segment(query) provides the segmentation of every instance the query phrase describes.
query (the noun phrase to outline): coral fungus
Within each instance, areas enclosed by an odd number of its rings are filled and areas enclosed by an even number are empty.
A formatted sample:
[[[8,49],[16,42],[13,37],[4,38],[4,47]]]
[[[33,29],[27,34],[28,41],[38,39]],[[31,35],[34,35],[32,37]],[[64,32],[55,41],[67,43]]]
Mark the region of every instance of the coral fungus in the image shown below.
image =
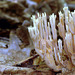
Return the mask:
[[[60,10],[59,15],[59,22],[56,26],[56,15],[53,14],[49,16],[49,22],[47,22],[47,18],[46,13],[39,14],[38,12],[37,17],[38,15],[37,19],[35,15],[33,15],[31,19],[33,20],[33,27],[30,27],[28,28],[31,38],[33,41],[34,46],[36,51],[41,57],[42,58],[44,59],[46,63],[50,68],[51,69],[57,72],[62,70],[64,68],[70,70],[72,70],[75,66],[75,10],[74,12],[70,12],[68,9],[68,7],[64,7],[63,9],[64,13],[63,14]]]

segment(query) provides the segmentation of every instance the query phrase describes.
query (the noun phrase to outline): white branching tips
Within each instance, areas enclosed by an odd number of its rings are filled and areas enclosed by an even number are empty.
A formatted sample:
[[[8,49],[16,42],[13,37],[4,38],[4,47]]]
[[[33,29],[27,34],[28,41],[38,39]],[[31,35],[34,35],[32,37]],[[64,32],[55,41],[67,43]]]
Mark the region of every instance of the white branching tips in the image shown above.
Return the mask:
[[[66,8],[63,8],[65,17],[65,25],[69,24],[68,23],[68,16],[69,12],[68,7],[64,7]]]
[[[63,14],[60,10],[59,15],[59,22],[60,23],[56,24],[56,15],[53,14],[49,16],[49,22],[47,22],[47,17],[46,13],[42,13],[42,14],[37,13],[37,19],[35,15],[33,15],[31,19],[33,20],[33,27],[29,27],[28,29],[31,37],[33,41],[34,46],[36,51],[45,61],[48,66],[55,71],[59,71],[63,69],[61,68],[67,68],[68,70],[72,70],[73,67],[75,67],[75,60],[74,62],[75,56],[74,58],[75,52],[75,10],[74,12],[70,12],[68,9],[68,7],[65,7],[63,8],[64,12]]]
[[[65,35],[64,22],[64,16],[60,10],[59,15],[59,21],[60,21],[58,25],[60,26],[58,26],[59,30],[59,34],[64,40]],[[63,33],[62,34],[62,32],[63,32]]]
[[[52,14],[49,18],[50,23],[51,25],[53,37],[54,40],[57,40],[57,31],[55,25],[55,20],[56,22],[55,18],[56,20],[56,15]]]

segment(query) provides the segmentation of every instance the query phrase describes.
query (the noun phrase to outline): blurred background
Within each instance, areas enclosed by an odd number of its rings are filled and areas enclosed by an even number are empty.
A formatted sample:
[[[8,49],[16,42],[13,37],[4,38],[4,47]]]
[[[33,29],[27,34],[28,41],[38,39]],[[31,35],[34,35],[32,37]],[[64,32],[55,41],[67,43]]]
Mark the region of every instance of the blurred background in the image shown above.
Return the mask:
[[[38,12],[41,13],[46,12],[48,16],[53,13],[57,15],[58,17],[58,13],[61,9],[61,12],[64,6],[68,6],[71,11],[73,11],[75,8],[75,0],[0,0],[0,36],[3,37],[9,37],[9,34],[11,30],[15,30],[21,26],[24,25],[26,27],[30,26],[31,25],[32,25],[31,17],[32,15],[36,15]]]

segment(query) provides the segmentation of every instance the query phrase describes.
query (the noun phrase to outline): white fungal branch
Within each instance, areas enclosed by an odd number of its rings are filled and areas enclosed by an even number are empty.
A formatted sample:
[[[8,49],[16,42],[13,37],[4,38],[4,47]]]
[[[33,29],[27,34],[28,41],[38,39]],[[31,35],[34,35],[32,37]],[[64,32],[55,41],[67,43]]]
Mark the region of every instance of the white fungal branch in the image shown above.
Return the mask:
[[[67,7],[63,8],[63,9],[65,17],[65,25],[68,25],[68,18],[69,12],[68,7]]]
[[[47,17],[46,13],[42,13],[42,14],[37,13],[37,19],[35,15],[33,15],[31,19],[33,20],[33,27],[29,27],[28,30],[31,37],[33,41],[34,46],[36,51],[45,61],[48,66],[55,71],[59,71],[63,68],[66,68],[70,70],[74,67],[72,66],[75,66],[75,61],[74,63],[75,56],[74,58],[75,52],[75,11],[71,13],[68,9],[68,7],[65,7],[63,8],[64,12],[63,14],[60,10],[59,15],[59,23],[57,24],[58,28],[57,30],[56,27],[56,15],[53,14],[49,16],[49,22],[47,22]],[[58,38],[56,38],[60,36],[62,39],[61,41],[60,37],[58,40]],[[59,34],[58,36],[57,32],[58,30]],[[69,57],[69,60],[66,58]],[[65,56],[66,54],[67,56],[67,57]],[[62,58],[64,57],[65,59]]]
[[[62,40],[59,39],[58,42],[59,52],[62,53]]]
[[[70,33],[66,33],[66,37],[65,37],[68,50],[72,55],[73,52],[73,45],[72,38],[72,34]]]
[[[54,40],[57,40],[57,31],[55,25],[55,23],[56,15],[52,14],[49,18],[49,20],[51,25],[53,37]]]
[[[74,25],[75,28],[75,9],[74,12],[72,12],[73,19]]]
[[[73,18],[69,12],[69,20],[68,25],[69,23],[69,28],[72,34],[74,34],[75,32],[74,24],[73,19]]]
[[[64,16],[60,10],[59,15],[59,21],[60,21],[58,26],[59,30],[59,34],[64,40],[65,35],[65,31],[64,24]],[[62,34],[62,32],[63,32],[63,33]]]
[[[69,31],[69,27],[70,26],[66,25],[66,29],[67,33],[71,32]]]

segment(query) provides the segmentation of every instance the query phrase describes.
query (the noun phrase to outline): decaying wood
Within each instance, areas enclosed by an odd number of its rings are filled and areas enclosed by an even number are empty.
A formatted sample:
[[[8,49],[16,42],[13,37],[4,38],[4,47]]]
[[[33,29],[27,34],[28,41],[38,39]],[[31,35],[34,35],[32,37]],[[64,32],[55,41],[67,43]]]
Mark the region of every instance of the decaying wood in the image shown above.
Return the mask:
[[[15,74],[20,74],[18,75],[22,74],[22,75],[26,74],[27,75],[31,73],[32,71],[33,73],[33,70],[29,68],[16,67],[10,66],[0,65],[0,75],[4,75]]]
[[[32,67],[32,68],[37,66],[32,65],[33,64],[33,60],[38,57],[39,55],[37,54],[33,56],[30,57],[24,60],[23,60],[13,65],[13,66],[16,66],[16,67]],[[28,65],[29,65],[29,66]],[[31,66],[32,65],[32,66]]]
[[[56,75],[51,71],[37,71],[30,68],[25,68],[27,67],[24,68],[20,67],[16,67],[10,66],[0,65],[0,75],[36,75],[40,74],[41,75]]]

